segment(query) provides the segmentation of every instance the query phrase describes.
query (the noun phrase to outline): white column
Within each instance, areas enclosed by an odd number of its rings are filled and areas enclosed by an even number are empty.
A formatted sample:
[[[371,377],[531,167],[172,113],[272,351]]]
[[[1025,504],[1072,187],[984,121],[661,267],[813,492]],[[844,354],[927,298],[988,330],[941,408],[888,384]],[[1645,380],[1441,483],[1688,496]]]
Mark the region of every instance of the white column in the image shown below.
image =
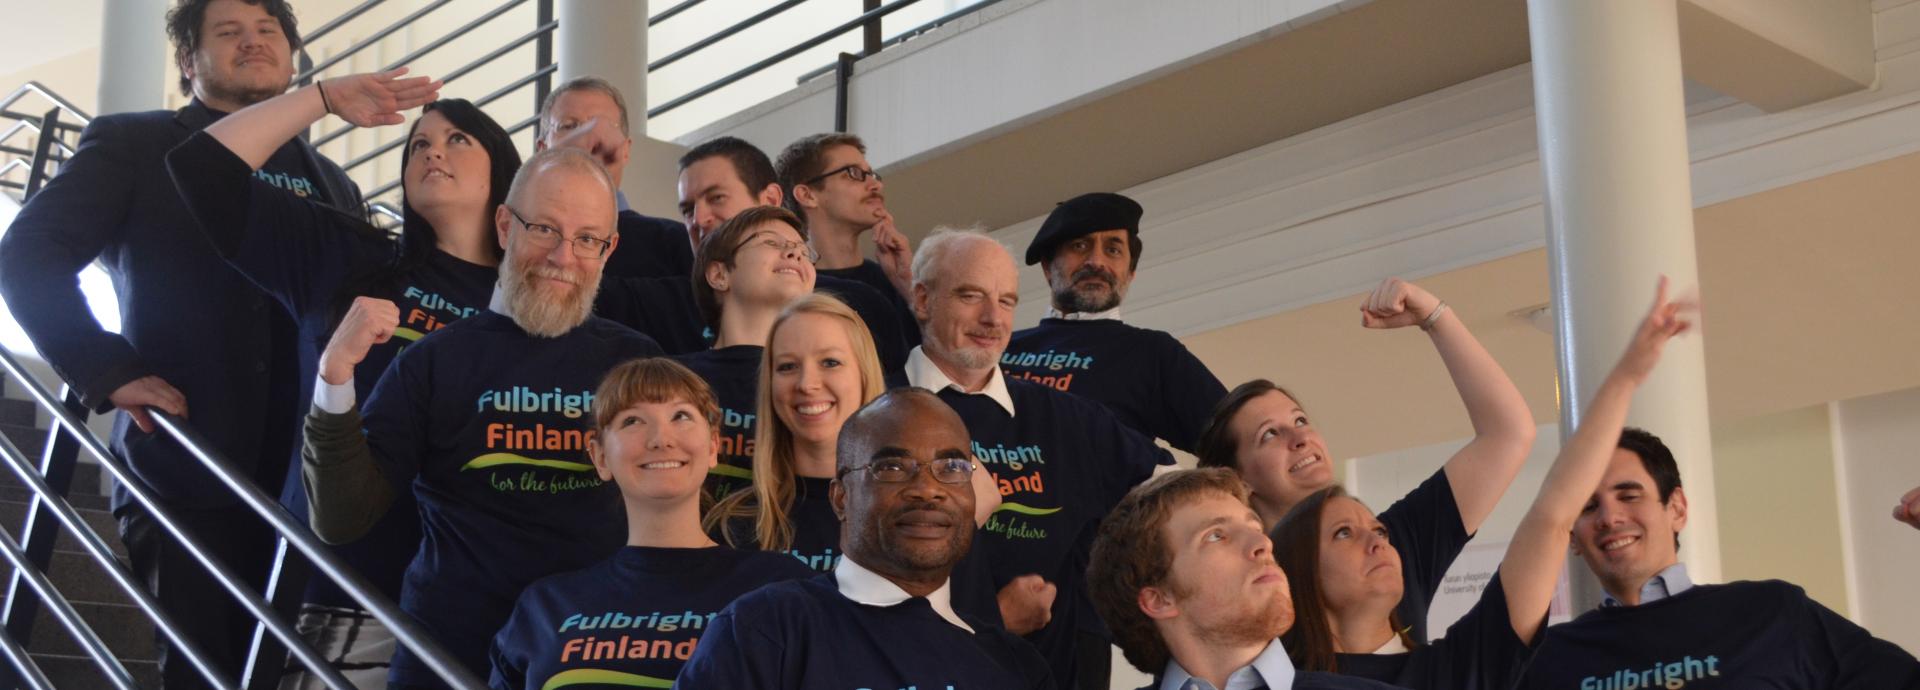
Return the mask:
[[[559,25],[553,49],[558,66],[555,85],[577,76],[595,76],[608,80],[622,92],[629,110],[629,130],[634,142],[621,188],[635,210],[652,215],[677,219],[675,183],[677,178],[677,159],[683,148],[646,137],[647,83],[647,31],[648,3],[640,0],[556,0],[554,8]]]
[[[1677,11],[1674,0],[1611,2],[1528,0],[1538,132],[1549,219],[1548,247],[1559,350],[1563,438],[1576,426],[1585,405],[1620,354],[1651,301],[1657,275],[1665,274],[1680,288],[1698,285]],[[1629,422],[1659,435],[1672,449],[1679,465],[1690,508],[1679,555],[1696,581],[1719,582],[1721,575],[1702,335],[1695,333],[1669,345],[1656,372],[1636,396]]]
[[[173,55],[165,33],[164,16],[169,6],[165,0],[104,0],[96,115],[153,110],[164,107],[166,65]]]

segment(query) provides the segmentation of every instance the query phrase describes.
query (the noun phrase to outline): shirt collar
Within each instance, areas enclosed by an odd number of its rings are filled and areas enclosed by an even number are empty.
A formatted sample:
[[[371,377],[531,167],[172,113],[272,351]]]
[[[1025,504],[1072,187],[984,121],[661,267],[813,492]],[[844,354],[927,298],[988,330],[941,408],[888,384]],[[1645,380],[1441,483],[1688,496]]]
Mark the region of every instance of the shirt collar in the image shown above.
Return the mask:
[[[1684,564],[1676,562],[1651,578],[1640,589],[1640,604],[1645,604],[1682,593],[1693,586]],[[1603,596],[1602,607],[1610,607],[1627,606],[1610,595]]]
[[[1249,690],[1263,686],[1273,690],[1291,690],[1295,674],[1295,669],[1281,642],[1276,638],[1247,666],[1230,673],[1225,688],[1213,688],[1207,681],[1195,679],[1175,660],[1170,659],[1158,690],[1182,690],[1189,680],[1194,680],[1199,690]]]
[[[1099,312],[1083,312],[1063,313],[1053,306],[1049,306],[1044,318],[1068,320],[1113,320],[1122,321],[1121,307],[1117,304],[1114,308]]]
[[[910,353],[905,366],[908,382],[914,386],[937,392],[950,388],[964,394],[986,396],[998,404],[1011,416],[1017,414],[1003,374],[998,367],[994,368],[985,387],[980,392],[970,392],[947,376],[924,352],[923,346],[916,346]]]
[[[913,598],[895,583],[857,563],[851,556],[842,556],[833,570],[839,594],[856,603],[869,606],[892,607]],[[975,633],[974,629],[962,620],[951,606],[951,578],[926,597],[931,607],[941,618],[971,634]]]

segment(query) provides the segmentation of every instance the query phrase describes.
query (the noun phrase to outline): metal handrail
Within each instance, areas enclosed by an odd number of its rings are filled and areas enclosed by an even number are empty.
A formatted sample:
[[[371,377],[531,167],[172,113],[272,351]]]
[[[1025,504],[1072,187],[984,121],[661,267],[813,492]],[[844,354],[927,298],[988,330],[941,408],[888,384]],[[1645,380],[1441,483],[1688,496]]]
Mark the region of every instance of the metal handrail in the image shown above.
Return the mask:
[[[686,0],[679,4],[662,11],[650,17],[648,21],[649,28],[697,5],[705,0]]]
[[[746,78],[855,29],[862,28],[869,23],[913,4],[919,0],[895,0],[895,1],[864,13],[823,33],[717,80],[648,110],[647,117],[656,117]]]
[[[0,529],[0,557],[4,557],[25,579],[56,619],[73,637],[83,650],[106,674],[115,687],[131,690],[137,688],[131,673],[115,656],[100,637],[85,622],[67,599],[38,568],[34,567],[22,546],[4,531]]]
[[[892,47],[919,37],[965,16],[976,13],[1002,1],[1000,0],[978,0],[971,4],[897,34],[891,38],[886,39],[881,45],[882,50]],[[827,64],[804,73],[796,78],[796,83],[804,83],[818,77],[834,72],[838,64]],[[871,57],[864,52],[856,55],[860,58]]]
[[[648,64],[646,69],[650,72],[660,69],[687,56],[732,36],[803,3],[808,0],[786,0],[739,22],[738,22]]]
[[[451,82],[557,29],[558,25],[557,21],[545,23],[490,52],[454,70],[440,79],[441,83]],[[354,159],[350,163],[343,165],[343,169],[350,169],[366,162],[371,156],[388,151],[401,143],[401,139],[396,139]],[[524,86],[534,80],[557,71],[557,65],[549,63],[528,77],[513,82],[513,88]],[[342,128],[325,134],[311,143],[315,146],[321,146],[359,127],[350,124]],[[500,96],[491,94],[488,99],[474,101],[477,107]]]
[[[0,361],[68,433],[113,476],[123,490],[153,517],[155,523],[180,542],[184,551],[204,568],[249,614],[268,628],[307,669],[335,688],[352,688],[351,684],[307,643],[264,599],[241,584],[242,580],[217,558],[204,552],[134,474],[77,418],[58,404],[51,394],[38,384],[9,352],[0,351]],[[232,477],[228,467],[207,462],[207,468],[218,478],[233,486],[235,482],[246,483]],[[207,458],[205,449],[180,439],[176,431],[176,440],[199,458]],[[177,420],[168,418],[163,425],[185,429]],[[165,413],[149,410],[158,419]],[[272,516],[264,516],[278,529]],[[259,490],[247,484],[257,494]]]
[[[5,98],[0,100],[0,110],[6,109],[28,93],[37,93],[47,100],[52,102],[66,112],[75,116],[83,122],[90,121],[93,117],[70,102],[56,94],[36,81],[29,81],[18,87]]]
[[[379,5],[383,4],[386,0],[367,0],[359,5],[349,9],[320,27],[302,36],[302,49],[313,42],[318,40],[350,21]]]
[[[296,75],[293,81],[297,83],[306,83],[314,76],[350,57],[357,52],[375,44],[422,17],[450,3],[453,0],[435,0],[434,2],[381,29],[345,50],[330,57],[326,60]]]
[[[445,35],[383,67],[381,71],[391,70],[410,63],[455,40],[462,37],[475,28],[527,1],[525,0],[509,0],[503,4]],[[496,50],[440,79],[443,84],[451,81],[511,50],[509,48]],[[346,126],[326,134],[311,143],[315,146],[320,146],[359,128],[348,122]],[[538,30],[509,45],[517,47],[538,36]]]
[[[19,676],[15,680],[23,681],[23,685],[30,690],[53,690],[53,684],[36,662],[32,660],[27,651],[10,635],[0,632],[0,653]]]
[[[492,92],[473,101],[475,107],[481,107],[558,70],[556,65],[548,65],[526,76],[509,83]],[[396,138],[342,164],[342,170],[351,170],[374,160],[404,143],[404,138]],[[367,198],[372,198],[391,189],[391,184],[399,184],[397,180],[389,185],[384,185],[375,192],[366,195]],[[537,122],[538,115],[534,117]]]
[[[30,460],[11,441],[0,436],[0,458],[4,458],[9,469],[23,481],[41,500],[40,509],[50,511],[55,520],[72,533],[88,555],[101,565],[116,586],[131,597],[137,607],[153,620],[161,635],[170,643],[172,652],[177,653],[196,669],[205,679],[216,685],[221,685],[219,674],[199,645],[188,638],[161,608],[157,600],[114,555],[111,549],[60,493],[53,490],[34,468]],[[23,373],[8,354],[0,352],[7,357],[8,366],[18,378]],[[35,383],[28,382],[29,387],[38,387]]]

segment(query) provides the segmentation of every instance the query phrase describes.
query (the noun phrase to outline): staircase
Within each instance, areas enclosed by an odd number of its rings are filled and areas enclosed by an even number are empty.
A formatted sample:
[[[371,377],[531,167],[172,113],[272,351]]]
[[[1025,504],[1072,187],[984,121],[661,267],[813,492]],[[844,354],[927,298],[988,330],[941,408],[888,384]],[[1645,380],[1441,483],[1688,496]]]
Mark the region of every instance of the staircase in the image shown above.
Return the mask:
[[[142,688],[161,686],[152,624],[69,535],[64,533],[59,537],[48,570],[49,578],[128,669]],[[28,652],[58,688],[105,687],[105,678],[44,606],[40,608]],[[83,463],[78,467],[68,499],[89,525],[105,539],[124,563],[126,556],[97,467]],[[39,457],[49,433],[39,420],[35,403],[25,400],[0,397],[0,433],[30,456]],[[32,495],[10,471],[0,471],[0,527],[19,541]],[[11,576],[12,567],[0,563],[0,577]],[[0,378],[0,393],[7,383]]]

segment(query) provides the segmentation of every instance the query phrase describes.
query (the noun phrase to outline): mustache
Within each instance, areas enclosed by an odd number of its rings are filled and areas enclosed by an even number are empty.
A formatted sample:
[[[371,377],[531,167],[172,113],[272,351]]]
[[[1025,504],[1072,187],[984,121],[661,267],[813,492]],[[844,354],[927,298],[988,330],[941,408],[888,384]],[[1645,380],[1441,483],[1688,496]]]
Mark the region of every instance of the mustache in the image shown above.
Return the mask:
[[[930,513],[937,514],[952,520],[956,520],[959,513],[958,507],[950,502],[939,502],[919,500],[898,507],[889,513],[887,517],[889,523],[898,521],[916,513]],[[952,522],[949,524],[958,524],[958,522]]]
[[[1097,278],[1112,286],[1117,284],[1117,276],[1103,267],[1092,265],[1083,265],[1070,276],[1070,282],[1076,283],[1086,278]]]

